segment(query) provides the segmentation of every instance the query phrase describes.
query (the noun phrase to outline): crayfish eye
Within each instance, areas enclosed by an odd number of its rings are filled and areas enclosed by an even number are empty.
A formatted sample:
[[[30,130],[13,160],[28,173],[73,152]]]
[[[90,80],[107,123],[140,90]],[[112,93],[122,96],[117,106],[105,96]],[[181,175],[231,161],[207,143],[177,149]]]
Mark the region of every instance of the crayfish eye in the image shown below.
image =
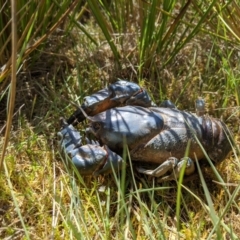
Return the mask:
[[[98,131],[101,127],[101,123],[97,122],[93,122],[92,125],[92,129],[93,127],[94,131]]]

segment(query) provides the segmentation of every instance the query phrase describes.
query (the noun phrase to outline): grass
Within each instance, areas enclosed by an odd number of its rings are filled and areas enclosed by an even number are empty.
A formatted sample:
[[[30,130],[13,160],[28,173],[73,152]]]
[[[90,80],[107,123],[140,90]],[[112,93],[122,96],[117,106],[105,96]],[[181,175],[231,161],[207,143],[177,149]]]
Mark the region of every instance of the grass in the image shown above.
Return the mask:
[[[239,52],[239,31],[237,26],[239,7],[239,1],[229,1],[225,4],[217,1],[185,2],[181,5],[178,1],[104,1],[99,4],[90,0],[83,5],[72,8],[67,3],[59,5],[53,1],[45,5],[39,2],[39,12],[34,12],[30,1],[25,5],[33,15],[20,14],[22,30],[26,26],[18,56],[18,71],[16,87],[16,98],[9,140],[0,177],[0,239],[110,239],[114,238],[119,239],[236,239],[240,237],[239,211],[239,183],[240,179],[239,148],[240,141],[239,134],[240,69],[238,64]],[[193,111],[196,98],[200,96],[206,100],[208,113],[212,116],[222,118],[233,132],[236,145],[231,155],[220,165],[207,168],[196,167],[200,177],[188,182],[183,181],[160,184],[153,179],[149,179],[135,173],[133,163],[129,160],[121,173],[96,178],[80,176],[74,167],[64,161],[64,156],[59,154],[56,134],[60,128],[58,120],[60,116],[68,117],[75,110],[70,101],[82,103],[83,97],[102,88],[118,78],[127,79],[137,82],[148,89],[157,105],[164,99],[170,99],[177,104],[178,108]],[[1,71],[0,132],[0,146],[4,145],[4,131],[6,126],[9,84],[10,62],[6,62],[12,49],[8,48],[11,38],[1,51],[6,55],[1,54],[1,66],[7,63],[6,71]],[[0,31],[0,41],[4,43],[9,35]],[[55,28],[55,23],[62,28],[61,33],[50,34]],[[9,6],[0,10],[3,18],[9,11]],[[32,41],[37,39],[41,41],[34,41],[33,48],[28,48]],[[128,148],[123,157],[129,157]],[[85,126],[79,126],[79,130],[83,132]],[[32,16],[31,25],[27,18]],[[51,8],[54,14],[50,18]],[[0,24],[4,26],[2,17]]]

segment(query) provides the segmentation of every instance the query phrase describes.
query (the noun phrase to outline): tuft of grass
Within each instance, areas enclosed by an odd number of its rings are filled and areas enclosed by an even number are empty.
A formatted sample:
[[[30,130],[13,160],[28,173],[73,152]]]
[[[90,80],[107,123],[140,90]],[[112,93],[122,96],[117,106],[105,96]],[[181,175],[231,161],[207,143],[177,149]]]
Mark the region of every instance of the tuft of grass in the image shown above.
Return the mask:
[[[16,8],[16,16],[18,20],[16,24],[18,37],[17,46],[17,50],[16,48],[18,54],[17,59],[18,67],[16,68],[21,68],[24,62],[26,68],[26,60],[34,50],[35,51],[39,46],[43,46],[50,35],[55,30],[61,25],[68,16],[72,9],[78,6],[80,2],[76,1],[72,2],[70,1],[66,1],[61,5],[55,3],[50,1],[40,1],[38,2],[30,1],[26,3],[25,1],[18,1]],[[1,9],[0,27],[2,25],[2,30],[0,33],[0,42],[2,46],[0,53],[1,59],[1,70],[0,81],[5,87],[7,76],[9,75],[11,68],[11,59],[10,55],[11,51],[10,43],[11,39],[11,30],[10,26],[11,22],[11,10],[10,4],[6,2]],[[36,55],[31,59],[37,58],[37,52]],[[4,84],[2,82],[5,80]]]

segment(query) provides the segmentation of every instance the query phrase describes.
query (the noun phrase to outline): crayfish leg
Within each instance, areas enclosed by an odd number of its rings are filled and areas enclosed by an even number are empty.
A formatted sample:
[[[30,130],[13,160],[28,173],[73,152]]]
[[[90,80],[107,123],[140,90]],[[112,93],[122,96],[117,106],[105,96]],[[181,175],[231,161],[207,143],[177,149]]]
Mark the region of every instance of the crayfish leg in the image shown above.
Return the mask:
[[[139,167],[137,167],[137,171],[140,173],[141,173],[152,176],[153,177],[161,177],[169,171],[170,171],[176,167],[178,163],[178,159],[174,157],[170,157],[170,158],[163,162],[160,166],[153,170],[149,170]]]
[[[185,167],[184,172],[184,174],[187,175],[191,175],[195,170],[195,166],[193,161],[189,158],[183,158],[179,160],[178,159],[174,157],[170,157],[160,165],[160,166],[153,170],[148,170],[141,167],[137,167],[137,171],[144,174],[149,175],[153,177],[162,177],[157,181],[160,182],[169,181],[171,180],[178,179],[181,172]],[[164,176],[167,172],[171,172],[169,175],[165,176]]]
[[[190,175],[194,173],[195,171],[195,165],[193,161],[190,158],[186,157],[181,159],[180,160],[175,168],[173,168],[173,170],[171,174],[167,176],[163,177],[160,179],[158,179],[158,183],[163,182],[174,180],[177,180],[179,178],[181,171],[184,171],[184,175]],[[184,170],[182,169],[185,168]]]

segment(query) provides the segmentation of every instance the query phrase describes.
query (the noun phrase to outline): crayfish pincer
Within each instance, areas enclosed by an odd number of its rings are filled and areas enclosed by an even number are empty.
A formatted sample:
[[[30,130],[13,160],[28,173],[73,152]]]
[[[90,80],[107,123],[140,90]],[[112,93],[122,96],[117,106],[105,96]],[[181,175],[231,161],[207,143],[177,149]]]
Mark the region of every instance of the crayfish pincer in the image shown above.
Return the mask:
[[[185,167],[185,175],[191,175],[195,170],[195,161],[206,161],[206,154],[214,163],[218,163],[224,160],[232,149],[231,135],[229,129],[220,119],[212,118],[204,114],[204,106],[201,101],[196,105],[201,107],[198,115],[183,111],[178,110],[170,101],[165,101],[161,106],[163,107],[157,107],[152,101],[146,90],[134,83],[122,80],[120,80],[105,89],[85,98],[85,102],[79,108],[67,121],[63,121],[62,128],[58,134],[61,138],[61,148],[69,155],[71,160],[79,170],[81,174],[90,175],[96,175],[108,173],[116,169],[120,169],[123,161],[122,157],[118,155],[123,149],[125,144],[127,144],[131,157],[131,161],[138,162],[138,167],[136,168],[138,172],[160,178],[160,181],[165,181],[177,178],[182,168]],[[72,124],[76,124],[76,120],[80,122],[87,118],[89,125],[88,129],[95,137],[97,141],[89,141],[87,145],[82,145],[81,136]],[[151,170],[140,167],[143,162],[156,165],[160,165],[155,169]],[[190,147],[186,157],[186,149],[190,141]]]

